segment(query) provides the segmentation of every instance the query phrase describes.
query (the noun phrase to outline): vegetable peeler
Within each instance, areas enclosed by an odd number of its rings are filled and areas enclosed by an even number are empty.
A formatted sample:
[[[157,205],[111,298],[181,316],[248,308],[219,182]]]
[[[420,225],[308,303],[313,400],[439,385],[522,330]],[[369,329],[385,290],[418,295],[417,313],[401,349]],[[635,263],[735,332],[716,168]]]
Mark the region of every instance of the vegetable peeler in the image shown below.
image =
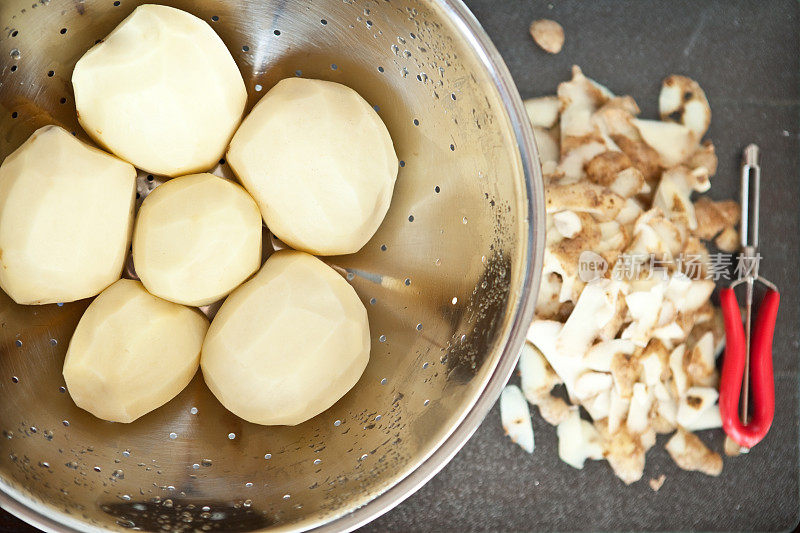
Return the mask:
[[[726,334],[726,345],[720,382],[719,406],[723,427],[728,436],[747,451],[763,439],[770,427],[773,420],[775,404],[772,356],[772,342],[779,302],[779,292],[775,285],[758,274],[759,255],[758,250],[759,196],[760,179],[759,148],[751,143],[744,150],[741,177],[741,221],[740,225],[741,253],[739,260],[740,278],[719,293]],[[768,289],[758,309],[754,326],[751,330],[754,285],[758,281]],[[739,285],[745,285],[744,326],[742,322],[742,314],[734,290]],[[751,417],[749,405],[751,396],[753,405]]]

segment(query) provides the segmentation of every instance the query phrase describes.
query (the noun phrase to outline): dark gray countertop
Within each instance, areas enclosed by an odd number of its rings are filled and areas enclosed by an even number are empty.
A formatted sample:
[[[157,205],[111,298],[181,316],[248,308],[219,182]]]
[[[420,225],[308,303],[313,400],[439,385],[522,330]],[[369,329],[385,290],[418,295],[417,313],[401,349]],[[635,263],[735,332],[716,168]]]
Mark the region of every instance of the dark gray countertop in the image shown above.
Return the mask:
[[[766,439],[746,456],[727,460],[719,479],[678,470],[662,448],[664,439],[649,453],[644,479],[628,488],[616,479],[605,462],[591,462],[580,472],[559,461],[555,433],[535,412],[536,450],[531,457],[504,438],[496,406],[465,447],[444,470],[412,497],[363,531],[400,531],[657,530],[786,530],[798,523],[798,350],[800,343],[798,312],[800,221],[798,215],[800,142],[798,66],[800,55],[800,8],[796,1],[752,1],[678,2],[573,0],[569,1],[473,0],[467,2],[503,54],[523,97],[554,93],[557,83],[569,77],[571,64],[579,64],[587,75],[610,87],[616,93],[634,95],[646,118],[655,116],[661,79],[670,73],[685,74],[698,81],[707,93],[714,114],[708,136],[715,142],[721,163],[710,194],[717,198],[736,198],[739,152],[747,142],[757,142],[763,150],[762,272],[782,288],[782,302],[774,345],[777,407],[774,425]],[[528,33],[528,23],[537,18],[554,18],[566,28],[566,45],[559,55],[551,56],[536,48]],[[36,531],[0,511],[0,532]],[[722,451],[722,432],[713,430],[702,435],[716,450]],[[665,484],[657,494],[649,489],[646,480],[665,473]]]
[[[798,301],[800,263],[798,225],[800,130],[800,91],[797,84],[800,53],[800,10],[796,1],[718,1],[714,2],[470,0],[466,1],[504,56],[523,98],[554,93],[557,83],[569,77],[571,64],[580,65],[586,75],[608,86],[614,93],[634,95],[645,117],[656,118],[658,92],[663,78],[670,74],[685,74],[701,83],[710,101],[713,115],[709,136],[715,143],[721,164],[710,194],[716,198],[738,198],[738,167],[741,148],[754,141],[763,149],[762,190],[762,234],[763,274],[777,283],[782,290],[782,303],[774,344],[777,410],[773,427],[766,439],[746,456],[725,460],[724,471],[718,479],[678,470],[662,447],[664,438],[648,454],[644,479],[628,488],[615,478],[605,462],[589,462],[582,472],[558,461],[556,432],[534,412],[536,451],[531,457],[504,438],[496,406],[469,442],[443,471],[411,498],[363,530],[378,531],[679,530],[791,530],[798,521]],[[528,34],[528,23],[538,18],[553,18],[565,27],[566,43],[561,53],[553,57],[538,49]],[[720,452],[723,444],[722,431],[708,431],[702,437]],[[658,493],[650,491],[647,480],[665,473],[666,481]]]

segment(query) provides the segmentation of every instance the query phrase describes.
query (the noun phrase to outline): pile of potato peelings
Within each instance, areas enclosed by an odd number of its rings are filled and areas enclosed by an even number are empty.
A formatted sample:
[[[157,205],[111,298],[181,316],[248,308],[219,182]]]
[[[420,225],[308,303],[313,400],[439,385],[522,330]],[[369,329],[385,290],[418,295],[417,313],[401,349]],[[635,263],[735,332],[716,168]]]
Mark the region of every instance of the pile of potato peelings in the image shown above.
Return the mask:
[[[699,84],[681,75],[665,78],[659,98],[660,120],[638,120],[639,109],[632,96],[616,96],[575,67],[571,81],[560,83],[557,94],[525,101],[537,142],[545,181],[547,224],[543,275],[533,320],[519,362],[521,389],[511,384],[503,392],[500,405],[503,427],[513,440],[532,453],[534,441],[527,402],[537,406],[543,419],[557,427],[560,458],[575,468],[582,468],[586,459],[606,459],[616,475],[628,485],[642,478],[646,452],[655,444],[657,433],[674,433],[665,446],[678,467],[717,476],[723,467],[720,455],[708,449],[692,431],[720,427],[716,359],[724,345],[724,331],[720,313],[709,300],[715,286],[709,252],[703,241],[713,241],[718,250],[729,253],[737,248],[739,207],[735,201],[715,202],[703,196],[692,202],[692,192],[706,193],[718,165],[713,143],[701,141],[710,124],[711,110]],[[581,275],[580,269],[587,252],[606,268],[594,279]],[[552,390],[563,383],[569,402]],[[726,453],[739,453],[733,441],[726,441]],[[582,419],[578,406],[582,406],[593,421]]]

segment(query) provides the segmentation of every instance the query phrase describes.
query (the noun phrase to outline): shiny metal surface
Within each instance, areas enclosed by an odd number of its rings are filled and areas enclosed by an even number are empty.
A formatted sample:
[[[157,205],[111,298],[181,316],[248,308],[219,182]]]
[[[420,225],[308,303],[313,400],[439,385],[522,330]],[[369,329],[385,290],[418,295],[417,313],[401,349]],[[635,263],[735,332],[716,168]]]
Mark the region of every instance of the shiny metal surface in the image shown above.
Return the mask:
[[[76,408],[63,388],[61,365],[71,333],[89,301],[37,307],[19,307],[0,292],[0,505],[41,528],[60,531],[125,529],[250,531],[268,529],[350,530],[394,506],[440,469],[467,439],[493,403],[513,367],[533,310],[543,245],[543,194],[532,136],[514,86],[497,52],[460,2],[339,0],[325,2],[244,0],[166,1],[208,21],[230,48],[244,76],[252,104],[279,79],[296,75],[340,81],[354,88],[379,110],[391,133],[402,164],[391,209],[378,234],[356,255],[330,259],[352,282],[369,311],[373,344],[370,364],[358,385],[330,410],[297,427],[261,427],[244,422],[223,409],[204,386],[200,375],[172,402],[128,426],[103,422]],[[0,5],[0,157],[5,157],[41,125],[57,123],[85,138],[76,121],[70,82],[71,70],[80,55],[142,2],[127,0],[4,0]],[[138,189],[143,196],[160,181],[142,174]],[[216,172],[229,173],[224,162]]]

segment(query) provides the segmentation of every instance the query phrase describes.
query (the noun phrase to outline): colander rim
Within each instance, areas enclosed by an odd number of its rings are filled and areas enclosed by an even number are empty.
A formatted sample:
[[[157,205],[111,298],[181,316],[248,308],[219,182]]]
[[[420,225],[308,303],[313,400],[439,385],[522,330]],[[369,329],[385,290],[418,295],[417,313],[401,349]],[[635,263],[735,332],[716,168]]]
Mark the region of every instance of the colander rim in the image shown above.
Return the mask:
[[[508,68],[486,32],[462,0],[433,0],[443,8],[443,12],[477,55],[491,78],[507,111],[519,151],[527,196],[527,222],[525,264],[518,293],[518,304],[503,344],[502,352],[491,375],[480,394],[475,397],[458,422],[442,440],[412,471],[367,503],[322,525],[313,526],[308,530],[316,532],[352,531],[383,515],[407,499],[445,467],[473,434],[494,404],[514,369],[529,325],[532,320],[541,274],[544,250],[544,187],[533,133],[520,97]],[[33,499],[0,479],[0,507],[31,525],[50,533],[78,533],[88,531],[107,531],[40,505]]]
[[[435,448],[407,475],[366,504],[325,524],[309,529],[315,533],[342,532],[352,531],[376,519],[394,508],[413,494],[444,468],[475,432],[495,403],[514,370],[530,324],[533,319],[544,254],[545,207],[543,178],[532,128],[515,83],[501,55],[479,22],[462,0],[433,0],[442,6],[446,15],[477,54],[492,79],[507,112],[519,150],[527,196],[527,253],[525,259],[525,271],[521,277],[522,283],[519,289],[519,302],[500,356],[493,372],[480,394],[476,397],[461,419]]]

